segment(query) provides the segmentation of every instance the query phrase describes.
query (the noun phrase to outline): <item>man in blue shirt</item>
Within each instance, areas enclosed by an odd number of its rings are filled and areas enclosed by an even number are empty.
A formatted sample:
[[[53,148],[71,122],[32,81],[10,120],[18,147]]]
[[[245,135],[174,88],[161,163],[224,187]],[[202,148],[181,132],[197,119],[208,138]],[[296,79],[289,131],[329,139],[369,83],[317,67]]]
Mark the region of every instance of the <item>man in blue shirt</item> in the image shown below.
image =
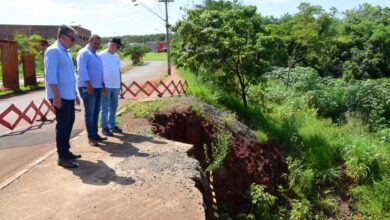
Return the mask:
[[[77,105],[81,104],[76,94],[74,66],[73,60],[68,50],[70,48],[74,45],[76,32],[73,28],[63,25],[58,28],[57,40],[54,44],[47,48],[44,54],[44,68],[46,88],[46,95],[52,104],[55,110],[57,124],[56,125],[56,146],[59,159],[58,161],[58,165],[68,168],[74,168],[79,165],[73,160],[80,158],[82,155],[76,155],[70,152],[70,144],[69,142],[71,133],[75,118],[75,99]]]
[[[98,135],[98,120],[101,104],[101,95],[105,93],[105,88],[103,82],[103,71],[101,59],[99,57],[96,53],[100,46],[100,42],[101,40],[99,36],[94,34],[90,38],[88,44],[77,53],[78,86],[80,95],[82,97],[85,109],[85,122],[87,130],[89,142],[90,146],[99,146],[98,141],[106,140],[106,137],[102,137]]]

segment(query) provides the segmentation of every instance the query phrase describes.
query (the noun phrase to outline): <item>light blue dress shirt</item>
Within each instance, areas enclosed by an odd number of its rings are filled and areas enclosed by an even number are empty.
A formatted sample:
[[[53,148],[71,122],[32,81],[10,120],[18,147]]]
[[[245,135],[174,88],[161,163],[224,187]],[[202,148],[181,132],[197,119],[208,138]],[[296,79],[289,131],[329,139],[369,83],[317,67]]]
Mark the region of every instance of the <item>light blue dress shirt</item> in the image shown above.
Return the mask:
[[[62,99],[72,100],[76,99],[75,76],[73,59],[67,49],[66,50],[60,42],[56,41],[56,42],[46,49],[44,55],[44,67],[46,90],[46,97],[49,99],[55,98],[49,84],[56,84],[58,89],[59,94]]]
[[[103,82],[103,69],[101,60],[99,56],[87,45],[87,46],[81,49],[77,54],[77,60],[78,82],[78,87],[86,87],[86,85],[85,81],[90,81],[91,84],[93,88],[102,88]]]

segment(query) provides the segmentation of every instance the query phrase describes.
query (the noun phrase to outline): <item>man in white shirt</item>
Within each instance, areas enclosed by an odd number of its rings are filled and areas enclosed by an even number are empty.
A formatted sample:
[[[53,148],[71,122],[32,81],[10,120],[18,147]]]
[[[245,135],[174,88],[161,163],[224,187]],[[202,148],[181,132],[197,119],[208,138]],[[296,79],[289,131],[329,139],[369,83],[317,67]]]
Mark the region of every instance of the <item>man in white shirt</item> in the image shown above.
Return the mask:
[[[106,95],[101,96],[101,121],[102,133],[106,136],[113,136],[113,133],[121,133],[122,131],[116,124],[115,118],[118,105],[118,101],[120,88],[121,84],[120,63],[120,59],[116,52],[119,48],[123,46],[119,38],[112,38],[108,43],[108,48],[105,50],[99,53],[103,66],[103,78],[106,90]]]

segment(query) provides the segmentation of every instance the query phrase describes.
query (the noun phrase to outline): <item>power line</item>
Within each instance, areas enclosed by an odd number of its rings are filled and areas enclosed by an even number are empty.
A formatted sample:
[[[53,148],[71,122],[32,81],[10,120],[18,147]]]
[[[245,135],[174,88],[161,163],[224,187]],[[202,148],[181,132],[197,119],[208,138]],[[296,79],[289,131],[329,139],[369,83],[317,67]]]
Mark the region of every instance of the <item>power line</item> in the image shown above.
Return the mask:
[[[171,66],[170,47],[170,37],[169,28],[168,4],[170,2],[174,2],[174,0],[158,0],[158,2],[164,2],[165,4],[165,19],[142,2],[143,1],[137,0],[133,0],[131,1],[135,3],[135,6],[140,5],[146,9],[153,14],[160,18],[160,19],[164,21],[166,29],[166,39],[167,53],[168,75],[171,75]]]

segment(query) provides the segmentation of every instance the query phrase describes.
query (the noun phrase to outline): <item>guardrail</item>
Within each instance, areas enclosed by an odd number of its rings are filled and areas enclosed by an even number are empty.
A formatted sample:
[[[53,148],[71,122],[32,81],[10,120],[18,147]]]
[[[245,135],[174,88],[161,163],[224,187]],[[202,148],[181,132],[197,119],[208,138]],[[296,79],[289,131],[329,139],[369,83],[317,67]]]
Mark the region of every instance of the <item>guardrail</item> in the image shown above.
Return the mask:
[[[0,125],[12,130],[23,120],[29,123],[29,124],[33,124],[35,120],[46,120],[48,115],[51,111],[54,115],[54,109],[51,104],[47,99],[43,98],[39,106],[32,101],[27,105],[23,111],[21,110],[13,104],[12,104],[1,113],[0,114]],[[188,83],[186,81],[182,82],[181,80],[175,82],[172,80],[167,84],[162,81],[160,81],[154,84],[149,81],[147,81],[141,85],[134,81],[129,85],[122,83],[121,88],[119,96],[124,99],[124,95],[128,93],[135,97],[143,93],[144,94],[149,97],[155,92],[157,96],[161,97],[165,94],[172,96],[176,94],[180,96],[182,94],[186,95],[186,91],[188,87]],[[17,119],[13,122],[7,122],[6,117],[10,114],[17,114]],[[28,116],[28,113],[32,110],[34,112],[32,117]],[[45,111],[41,110],[46,107]],[[39,116],[39,119],[36,118]]]
[[[157,93],[158,96],[161,97],[166,93],[169,93],[172,97],[175,93],[179,95],[184,94],[186,95],[186,91],[188,87],[188,85],[187,81],[182,82],[180,79],[176,84],[173,80],[167,84],[162,81],[157,82],[155,85],[149,81],[147,81],[141,85],[138,83],[134,81],[128,86],[122,83],[121,90],[119,94],[122,99],[126,93],[129,93],[135,97],[141,93],[141,92],[147,96],[151,96],[153,93]],[[137,91],[132,91],[135,89]]]
[[[46,116],[51,112],[55,113],[54,112],[54,108],[50,105],[52,104],[46,99],[44,97],[42,101],[39,106],[38,108],[32,100],[23,111],[19,110],[20,109],[13,104],[12,104],[0,114],[0,124],[4,126],[9,129],[13,130],[20,122],[22,119],[29,123],[29,124],[33,124],[35,120],[38,116],[40,116],[39,120],[46,120]],[[11,113],[13,113],[18,116],[16,120],[12,123],[9,122],[4,119]],[[35,111],[33,117],[30,117],[26,114],[31,110]],[[42,112],[41,110],[45,106],[47,107],[46,111]]]

